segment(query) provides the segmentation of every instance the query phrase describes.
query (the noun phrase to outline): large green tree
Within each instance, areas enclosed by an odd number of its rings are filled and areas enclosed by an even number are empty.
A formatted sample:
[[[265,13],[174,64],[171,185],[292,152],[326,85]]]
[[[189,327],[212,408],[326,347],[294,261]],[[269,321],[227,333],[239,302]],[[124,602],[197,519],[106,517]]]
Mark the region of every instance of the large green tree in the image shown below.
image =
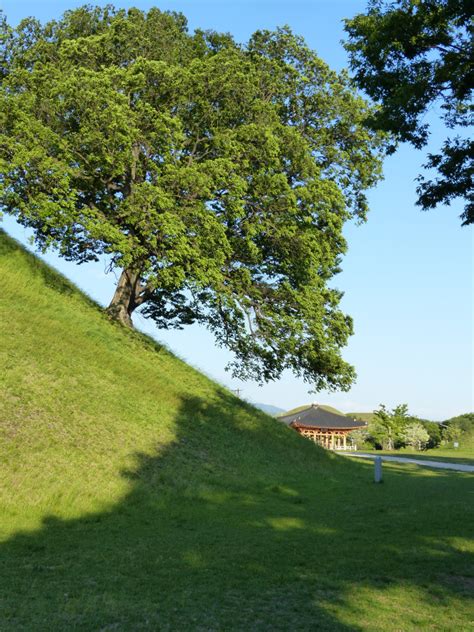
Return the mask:
[[[366,12],[346,21],[346,30],[349,36],[346,47],[349,52],[356,82],[381,106],[369,119],[373,128],[391,131],[400,141],[408,141],[418,148],[425,146],[429,140],[430,128],[426,120],[427,111],[436,112],[448,131],[448,136],[438,153],[429,153],[426,166],[430,171],[428,177],[419,175],[418,204],[424,209],[430,209],[441,203],[448,204],[457,197],[466,201],[462,216],[463,224],[474,223],[474,144],[467,130],[473,124],[472,90],[474,85],[474,63],[472,3],[467,0],[370,0]],[[435,172],[435,177],[431,178],[430,170]]]
[[[340,350],[353,330],[351,319],[339,310],[340,291],[329,286],[347,246],[342,233],[345,220],[365,217],[367,206],[364,191],[380,178],[381,135],[364,127],[369,106],[354,92],[346,75],[334,73],[289,29],[256,32],[246,45],[239,45],[228,35],[199,31],[189,34],[183,15],[158,11],[120,10],[83,7],[45,25],[27,18],[13,30],[3,21],[1,53],[0,132],[0,205],[33,231],[39,248],[56,247],[65,258],[82,263],[106,253],[120,276],[108,313],[128,326],[135,308],[164,327],[177,327],[196,321],[206,324],[235,355],[234,375],[265,380],[276,378],[287,367],[318,388],[349,388],[355,372],[341,357]]]

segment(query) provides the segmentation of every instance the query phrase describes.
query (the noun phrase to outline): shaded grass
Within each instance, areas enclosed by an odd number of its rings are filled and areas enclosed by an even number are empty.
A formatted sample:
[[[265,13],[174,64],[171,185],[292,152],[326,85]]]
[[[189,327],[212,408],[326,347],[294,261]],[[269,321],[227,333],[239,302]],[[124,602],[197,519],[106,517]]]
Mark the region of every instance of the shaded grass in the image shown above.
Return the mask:
[[[241,401],[181,361],[151,339],[111,324],[100,309],[62,278],[0,234],[0,266],[4,283],[0,306],[1,347],[0,460],[0,630],[469,630],[471,623],[472,554],[474,478],[467,474],[430,471],[407,465],[385,464],[385,485],[372,485],[372,464],[349,461],[318,448],[278,422]]]

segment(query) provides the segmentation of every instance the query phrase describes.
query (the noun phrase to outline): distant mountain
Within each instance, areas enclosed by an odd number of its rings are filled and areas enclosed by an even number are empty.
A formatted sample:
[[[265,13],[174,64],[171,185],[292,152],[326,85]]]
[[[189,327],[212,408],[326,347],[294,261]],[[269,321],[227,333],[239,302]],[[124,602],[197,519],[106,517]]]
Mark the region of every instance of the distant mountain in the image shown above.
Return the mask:
[[[284,412],[284,409],[271,405],[262,403],[253,403],[252,401],[252,405],[261,410],[269,415],[273,416],[277,416]]]

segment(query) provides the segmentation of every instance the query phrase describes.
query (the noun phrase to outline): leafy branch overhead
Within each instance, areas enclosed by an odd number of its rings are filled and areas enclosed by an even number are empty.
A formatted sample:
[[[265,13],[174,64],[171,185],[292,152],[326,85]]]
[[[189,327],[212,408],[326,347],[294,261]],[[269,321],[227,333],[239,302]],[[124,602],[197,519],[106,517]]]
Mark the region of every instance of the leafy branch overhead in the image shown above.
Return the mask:
[[[423,175],[418,176],[418,204],[425,210],[458,198],[466,201],[462,216],[463,224],[474,223],[474,144],[467,131],[473,122],[472,90],[474,85],[474,72],[472,3],[462,0],[370,0],[367,12],[346,21],[346,30],[349,36],[346,48],[349,52],[356,83],[368,93],[381,108],[373,112],[369,120],[373,128],[392,132],[400,141],[408,141],[418,148],[425,146],[429,140],[430,128],[424,116],[435,107],[449,134],[438,153],[429,153],[426,168],[435,172],[435,178],[429,179]]]
[[[353,329],[351,319],[339,310],[340,292],[328,283],[338,271],[346,246],[342,231],[345,220],[365,217],[368,208],[364,191],[380,179],[385,136],[363,126],[371,109],[355,92],[345,74],[337,75],[287,28],[256,32],[245,46],[237,44],[230,35],[199,31],[189,34],[183,15],[158,11],[118,10],[86,7],[65,13],[61,20],[43,25],[33,19],[24,20],[15,30],[2,23],[0,115],[1,207],[33,230],[39,248],[56,247],[65,258],[81,262],[95,260],[105,252],[122,272],[108,313],[129,326],[135,308],[164,327],[179,327],[199,320],[213,331],[218,342],[235,353],[234,374],[269,381],[288,368],[318,388],[349,388],[355,372],[339,355]]]

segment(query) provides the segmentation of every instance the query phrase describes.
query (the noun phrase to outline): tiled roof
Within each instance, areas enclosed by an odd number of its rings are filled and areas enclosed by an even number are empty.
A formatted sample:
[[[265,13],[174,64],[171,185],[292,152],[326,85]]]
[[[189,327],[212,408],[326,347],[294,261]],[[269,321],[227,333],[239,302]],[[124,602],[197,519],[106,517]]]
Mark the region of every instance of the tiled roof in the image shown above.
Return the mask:
[[[290,415],[284,416],[279,416],[278,419],[288,425],[292,423],[308,427],[323,428],[348,429],[354,429],[366,427],[366,423],[357,421],[349,417],[326,410],[315,403],[306,408]]]

